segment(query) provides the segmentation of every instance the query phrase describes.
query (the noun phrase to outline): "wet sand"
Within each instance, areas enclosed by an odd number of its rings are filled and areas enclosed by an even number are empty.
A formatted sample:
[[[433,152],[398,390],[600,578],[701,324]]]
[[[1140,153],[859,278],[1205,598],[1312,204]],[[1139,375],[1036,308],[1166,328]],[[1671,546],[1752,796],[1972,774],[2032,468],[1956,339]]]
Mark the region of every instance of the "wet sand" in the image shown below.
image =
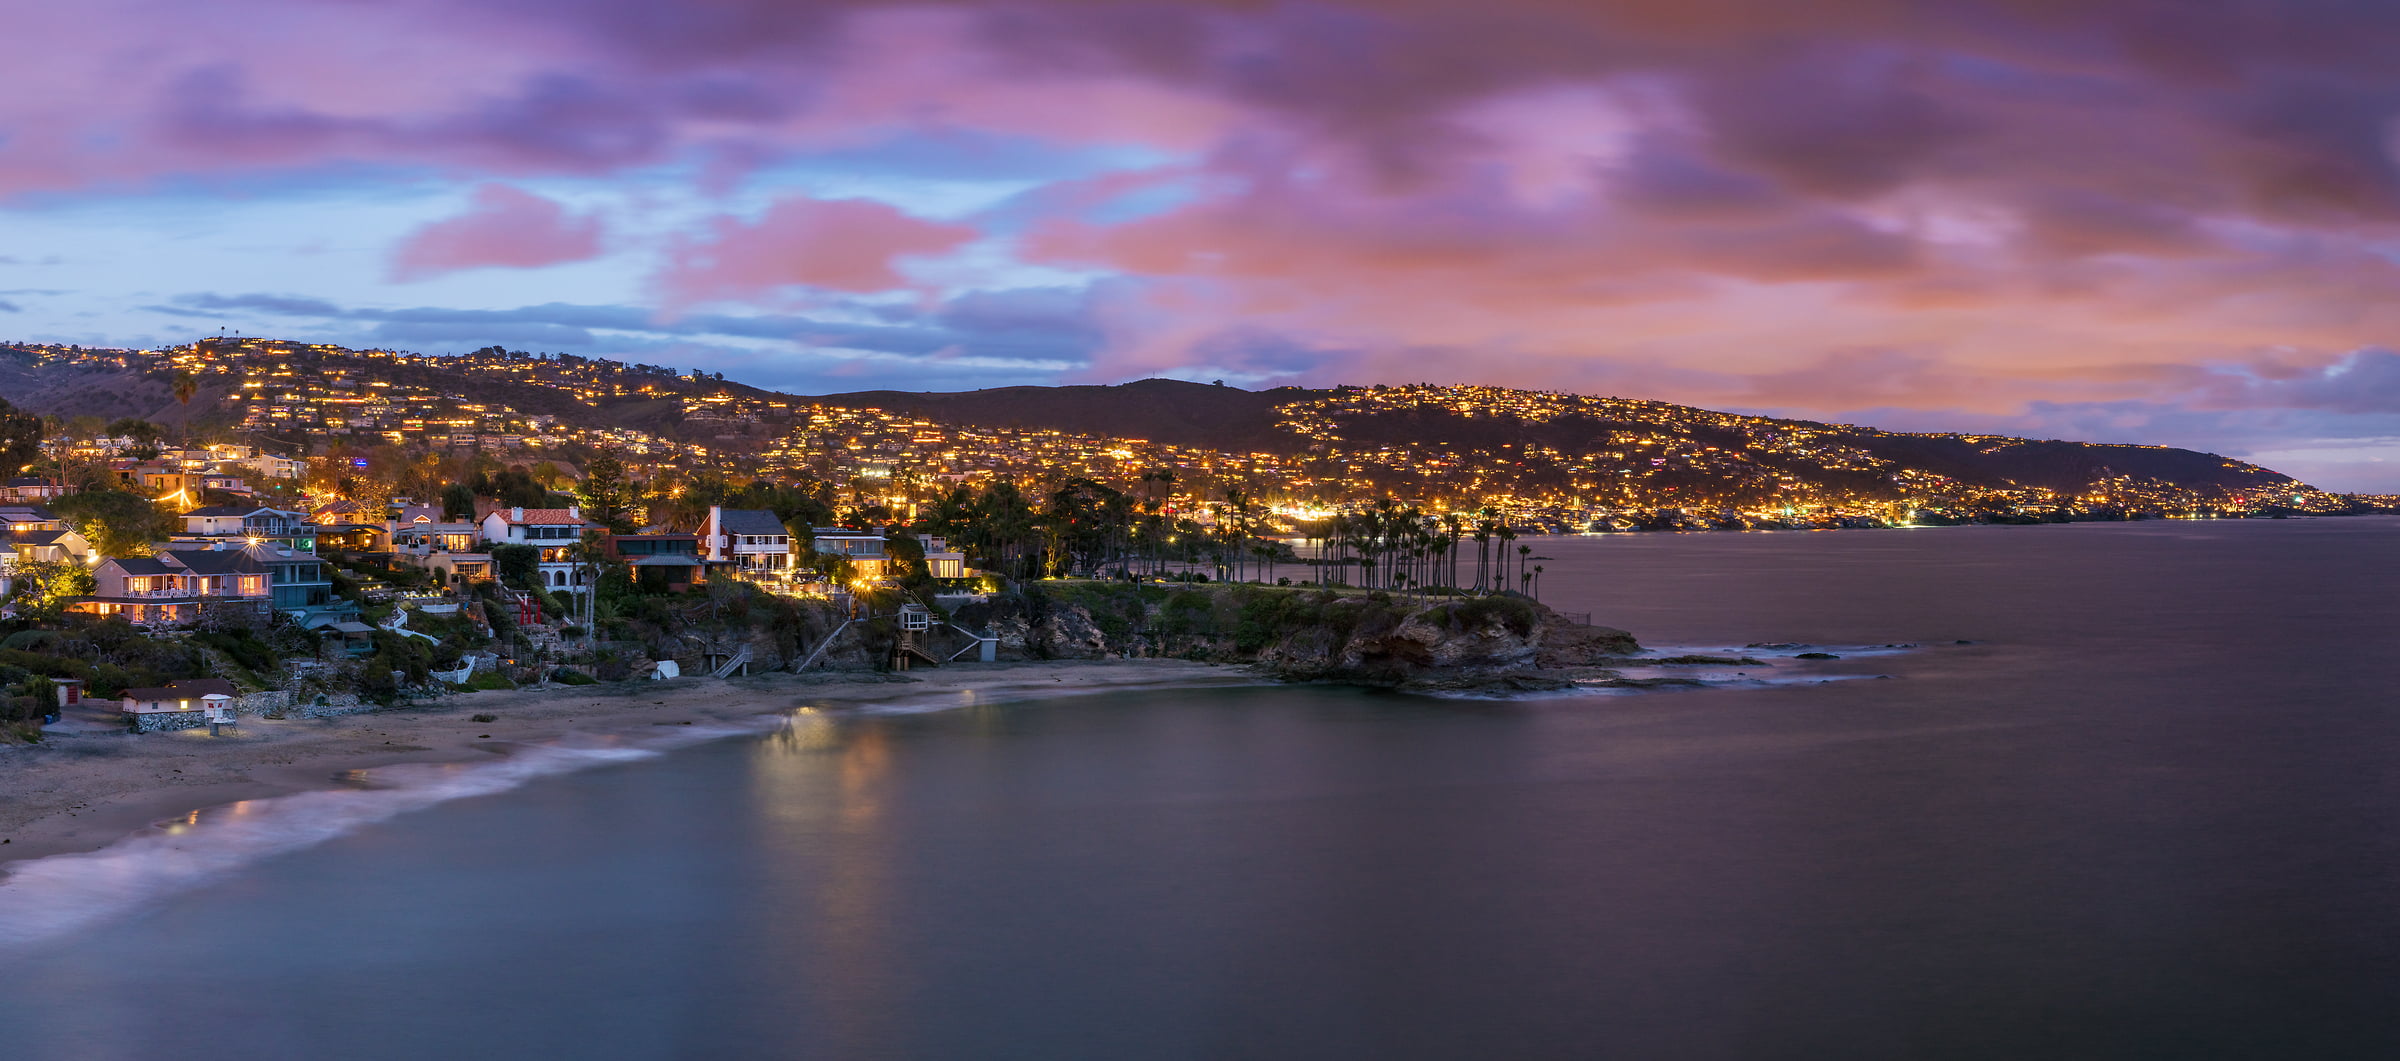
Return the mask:
[[[1168,686],[1256,684],[1262,680],[1246,669],[1170,659],[952,665],[888,681],[884,675],[780,674],[725,680],[705,678],[461,694],[371,713],[330,719],[276,720],[249,718],[215,738],[202,729],[160,734],[57,733],[38,745],[0,748],[0,863],[97,850],[155,824],[233,802],[357,784],[360,772],[397,764],[474,761],[524,745],[576,737],[641,736],[659,727],[749,719],[805,706],[856,707],[957,697],[961,704]],[[476,713],[497,716],[494,722],[475,722]]]

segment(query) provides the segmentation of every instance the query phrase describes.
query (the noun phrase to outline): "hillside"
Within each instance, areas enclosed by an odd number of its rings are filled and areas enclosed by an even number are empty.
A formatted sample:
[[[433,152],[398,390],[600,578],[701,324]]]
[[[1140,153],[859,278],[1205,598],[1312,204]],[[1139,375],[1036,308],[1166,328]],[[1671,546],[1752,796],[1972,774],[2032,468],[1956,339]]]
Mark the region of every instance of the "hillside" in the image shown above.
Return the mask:
[[[45,365],[26,352],[0,348],[0,394],[17,407],[66,418],[90,416],[108,420],[131,416],[177,426],[186,415],[195,415],[213,408],[228,388],[221,385],[200,392],[188,408],[175,399],[171,379],[165,373],[97,365]]]
[[[2030,487],[2070,493],[2116,477],[2211,491],[2306,490],[2303,484],[2265,468],[2212,454],[2164,447],[1950,434],[1893,433],[1857,426],[1728,414],[1659,402],[1480,388],[1283,388],[1259,392],[1173,380],[1151,379],[1115,386],[1015,387],[950,393],[878,391],[819,396],[807,400],[847,408],[872,408],[956,423],[1046,429],[1077,434],[1137,438],[1178,446],[1299,456],[1315,453],[1405,453],[1408,468],[1437,468],[1468,454],[1517,461],[1530,451],[1567,465],[1600,454],[1620,454],[1592,464],[1631,462],[1628,449],[1652,449],[1639,460],[1717,464],[1733,453],[1767,479],[1780,474],[1881,479],[1902,471],[1988,488]]]
[[[1235,451],[1288,447],[1289,436],[1278,430],[1280,405],[1330,393],[1289,387],[1255,392],[1233,387],[1156,378],[1109,386],[1021,386],[957,392],[864,391],[808,397],[804,400],[844,408],[878,409],[952,423],[1059,430],[1077,434],[1145,439],[1164,444]]]
[[[1235,493],[1341,507],[1384,497],[1502,506],[1538,527],[1870,525],[1919,520],[2340,511],[2354,506],[2257,465],[2184,449],[1980,435],[1897,433],[1850,425],[1739,415],[1656,401],[1472,386],[1355,386],[1258,390],[1158,378],[1110,386],[1023,386],[959,392],[872,391],[810,396],[770,392],[708,373],[595,358],[532,355],[491,346],[459,357],[351,349],[286,340],[226,336],[164,351],[87,351],[52,347],[0,349],[0,396],[30,411],[73,417],[137,416],[179,427],[186,418],[299,446],[389,453],[470,448],[508,460],[570,460],[606,449],[685,471],[813,481],[841,490],[884,479],[928,483],[998,476],[1032,483],[1080,476],[1123,487],[1168,470],[1187,503],[1210,503]],[[188,406],[175,399],[173,379],[189,371],[200,388]]]

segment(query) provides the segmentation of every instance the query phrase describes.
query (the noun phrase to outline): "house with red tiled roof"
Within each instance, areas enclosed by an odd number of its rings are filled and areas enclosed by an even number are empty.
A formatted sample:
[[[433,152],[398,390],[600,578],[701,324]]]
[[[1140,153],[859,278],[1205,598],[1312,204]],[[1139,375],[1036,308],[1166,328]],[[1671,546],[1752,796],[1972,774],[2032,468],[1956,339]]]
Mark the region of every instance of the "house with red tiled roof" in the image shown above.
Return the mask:
[[[539,549],[538,578],[543,587],[555,591],[582,592],[588,590],[591,573],[573,559],[572,551],[587,530],[599,529],[600,525],[581,516],[578,506],[558,509],[512,507],[493,511],[482,520],[482,539],[488,546],[529,545]]]

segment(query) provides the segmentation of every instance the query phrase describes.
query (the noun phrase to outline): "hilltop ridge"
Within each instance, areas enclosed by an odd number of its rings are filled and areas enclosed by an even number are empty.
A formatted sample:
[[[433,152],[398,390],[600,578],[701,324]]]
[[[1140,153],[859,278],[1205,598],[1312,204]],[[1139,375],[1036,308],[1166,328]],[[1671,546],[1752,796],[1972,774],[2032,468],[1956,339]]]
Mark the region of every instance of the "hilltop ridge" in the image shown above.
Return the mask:
[[[869,391],[810,396],[774,392],[698,370],[490,348],[452,357],[250,338],[219,338],[155,352],[0,346],[0,396],[35,412],[64,416],[133,416],[220,433],[257,436],[316,453],[478,452],[505,460],[576,459],[603,448],[623,453],[653,474],[711,474],[816,482],[832,490],[929,499],[946,483],[997,477],[1051,485],[1076,476],[1124,487],[1165,473],[1175,494],[1198,504],[1237,492],[1276,499],[1296,512],[1388,496],[1502,508],[1550,529],[1867,524],[1929,520],[2019,520],[2083,515],[2262,514],[2279,511],[2340,511],[2356,506],[2256,464],[2184,449],[1987,435],[1889,432],[1860,426],[1726,413],[1656,401],[1478,386],[1387,385],[1257,390],[1160,378],[1113,385],[1021,386],[963,391]],[[188,373],[194,400],[179,402],[171,381]]]

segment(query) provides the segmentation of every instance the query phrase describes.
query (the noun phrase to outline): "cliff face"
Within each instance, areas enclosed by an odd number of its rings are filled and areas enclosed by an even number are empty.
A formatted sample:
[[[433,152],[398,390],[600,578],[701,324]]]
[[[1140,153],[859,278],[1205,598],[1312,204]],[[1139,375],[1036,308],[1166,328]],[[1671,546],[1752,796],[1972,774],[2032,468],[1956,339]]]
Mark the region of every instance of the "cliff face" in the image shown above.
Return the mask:
[[[1339,595],[1319,591],[1243,586],[1187,588],[1080,583],[1044,584],[960,610],[960,623],[998,633],[1002,659],[1086,659],[1160,656],[1255,664],[1280,678],[1412,688],[1563,687],[1576,669],[1598,667],[1640,649],[1626,631],[1571,623],[1537,602],[1517,596],[1423,603],[1380,595]]]

